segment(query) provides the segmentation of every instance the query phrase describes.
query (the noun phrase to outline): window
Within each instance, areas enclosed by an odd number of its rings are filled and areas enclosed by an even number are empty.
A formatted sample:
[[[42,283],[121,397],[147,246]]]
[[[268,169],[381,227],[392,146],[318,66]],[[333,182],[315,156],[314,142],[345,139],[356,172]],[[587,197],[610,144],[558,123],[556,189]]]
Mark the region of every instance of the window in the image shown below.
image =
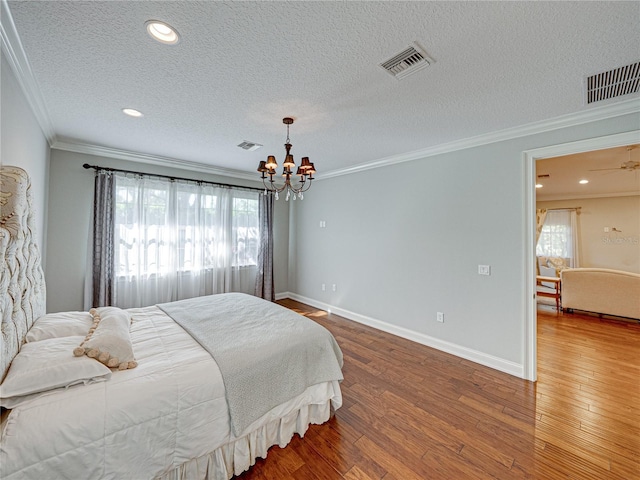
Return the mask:
[[[239,266],[257,265],[259,235],[258,222],[258,202],[257,198],[240,197],[236,196],[233,200],[233,235],[234,255],[233,264]]]
[[[552,210],[547,212],[536,248],[536,256],[555,257],[562,258],[567,260],[566,264],[573,267],[576,266],[577,249],[577,241],[576,212],[572,210]]]
[[[197,272],[219,268],[255,266],[257,261],[259,232],[258,211],[258,193],[184,182],[119,175],[115,176],[115,248],[114,255],[116,276],[133,276],[166,275],[176,272]]]

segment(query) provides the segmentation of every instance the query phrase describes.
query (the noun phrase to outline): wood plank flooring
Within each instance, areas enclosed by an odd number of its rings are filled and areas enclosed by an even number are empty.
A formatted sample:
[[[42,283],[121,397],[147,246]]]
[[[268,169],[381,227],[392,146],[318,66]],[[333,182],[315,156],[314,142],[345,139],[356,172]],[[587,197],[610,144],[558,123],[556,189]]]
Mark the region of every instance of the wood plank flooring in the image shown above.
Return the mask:
[[[271,447],[267,459],[259,459],[254,467],[239,477],[243,480],[322,480],[497,479],[640,479],[640,323],[540,310],[538,314],[538,382],[534,384],[341,318],[291,300],[282,300],[281,304],[315,320],[333,332],[344,353],[343,405],[327,424],[310,427],[304,438],[295,437],[287,448]]]

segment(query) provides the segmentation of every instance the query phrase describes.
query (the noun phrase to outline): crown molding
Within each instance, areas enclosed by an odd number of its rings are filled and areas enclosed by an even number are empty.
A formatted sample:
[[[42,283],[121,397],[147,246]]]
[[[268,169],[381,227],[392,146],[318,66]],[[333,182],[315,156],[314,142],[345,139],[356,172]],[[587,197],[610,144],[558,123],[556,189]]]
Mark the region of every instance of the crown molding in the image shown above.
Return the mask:
[[[231,169],[190,161],[154,155],[140,153],[102,146],[72,142],[60,141],[55,141],[51,146],[52,149],[62,150],[77,153],[86,154],[141,163],[157,165],[184,170],[196,171],[200,173],[206,173],[239,179],[243,179],[256,182],[258,177],[254,173]]]
[[[203,164],[195,162],[151,155],[100,146],[58,140],[43,97],[33,74],[10,12],[7,0],[0,0],[0,39],[2,49],[51,148],[139,162],[210,173],[255,181],[253,173]],[[317,175],[316,181],[422,159],[433,156],[568,127],[619,116],[640,112],[640,97],[592,108],[571,114],[485,134],[396,155]]]
[[[437,155],[480,146],[521,137],[573,126],[614,117],[640,112],[640,97],[588,110],[529,124],[456,141],[389,157],[325,173],[317,177],[316,181],[360,172],[406,162],[418,160]],[[51,148],[106,157],[210,173],[225,176],[255,181],[256,179],[252,172],[230,169],[184,160],[138,153],[119,149],[66,141],[56,141],[51,144]]]
[[[629,192],[607,193],[600,194],[582,195],[551,195],[547,197],[536,197],[536,202],[562,201],[569,200],[595,199],[602,198],[626,197],[633,196],[640,196],[640,191],[631,191]]]
[[[52,145],[56,140],[55,132],[42,95],[31,69],[30,65],[14,23],[13,19],[8,6],[7,0],[0,0],[0,37],[1,47],[14,74],[28,102],[39,125],[49,144]]]
[[[463,139],[381,159],[329,172],[318,176],[319,180],[346,175],[421,159],[428,157],[522,137],[605,119],[640,112],[640,97],[561,116],[546,120]]]

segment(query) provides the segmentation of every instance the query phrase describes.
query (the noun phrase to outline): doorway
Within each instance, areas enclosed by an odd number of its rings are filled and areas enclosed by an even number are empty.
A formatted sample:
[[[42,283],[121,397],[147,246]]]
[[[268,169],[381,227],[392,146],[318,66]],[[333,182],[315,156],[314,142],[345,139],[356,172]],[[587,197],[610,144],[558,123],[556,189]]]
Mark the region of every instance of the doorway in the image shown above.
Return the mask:
[[[640,129],[630,132],[556,145],[530,150],[523,152],[523,156],[525,164],[525,242],[523,251],[525,279],[525,317],[523,378],[535,382],[537,378],[537,307],[535,294],[536,274],[535,258],[536,238],[536,194],[535,190],[536,176],[536,164],[537,160],[627,145],[638,142],[640,138]]]

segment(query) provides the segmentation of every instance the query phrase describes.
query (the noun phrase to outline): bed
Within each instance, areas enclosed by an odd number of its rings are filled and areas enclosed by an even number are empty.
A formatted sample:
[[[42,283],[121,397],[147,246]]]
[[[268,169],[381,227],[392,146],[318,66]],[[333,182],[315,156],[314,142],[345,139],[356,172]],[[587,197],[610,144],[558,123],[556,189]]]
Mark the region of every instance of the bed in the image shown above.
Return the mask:
[[[0,397],[3,407],[1,423],[0,476],[3,480],[32,478],[179,479],[228,479],[246,470],[274,444],[284,448],[296,433],[303,436],[310,424],[326,423],[333,411],[341,406],[342,354],[331,334],[319,325],[283,307],[243,294],[225,294],[142,308],[123,310],[107,307],[86,312],[44,313],[45,287],[37,249],[32,239],[28,175],[17,167],[1,167],[0,253],[3,259],[0,299],[2,308],[2,352]],[[292,335],[277,342],[268,338],[288,333]],[[127,352],[117,350],[123,337]],[[117,325],[122,336],[114,340]],[[253,348],[267,338],[267,344]]]

